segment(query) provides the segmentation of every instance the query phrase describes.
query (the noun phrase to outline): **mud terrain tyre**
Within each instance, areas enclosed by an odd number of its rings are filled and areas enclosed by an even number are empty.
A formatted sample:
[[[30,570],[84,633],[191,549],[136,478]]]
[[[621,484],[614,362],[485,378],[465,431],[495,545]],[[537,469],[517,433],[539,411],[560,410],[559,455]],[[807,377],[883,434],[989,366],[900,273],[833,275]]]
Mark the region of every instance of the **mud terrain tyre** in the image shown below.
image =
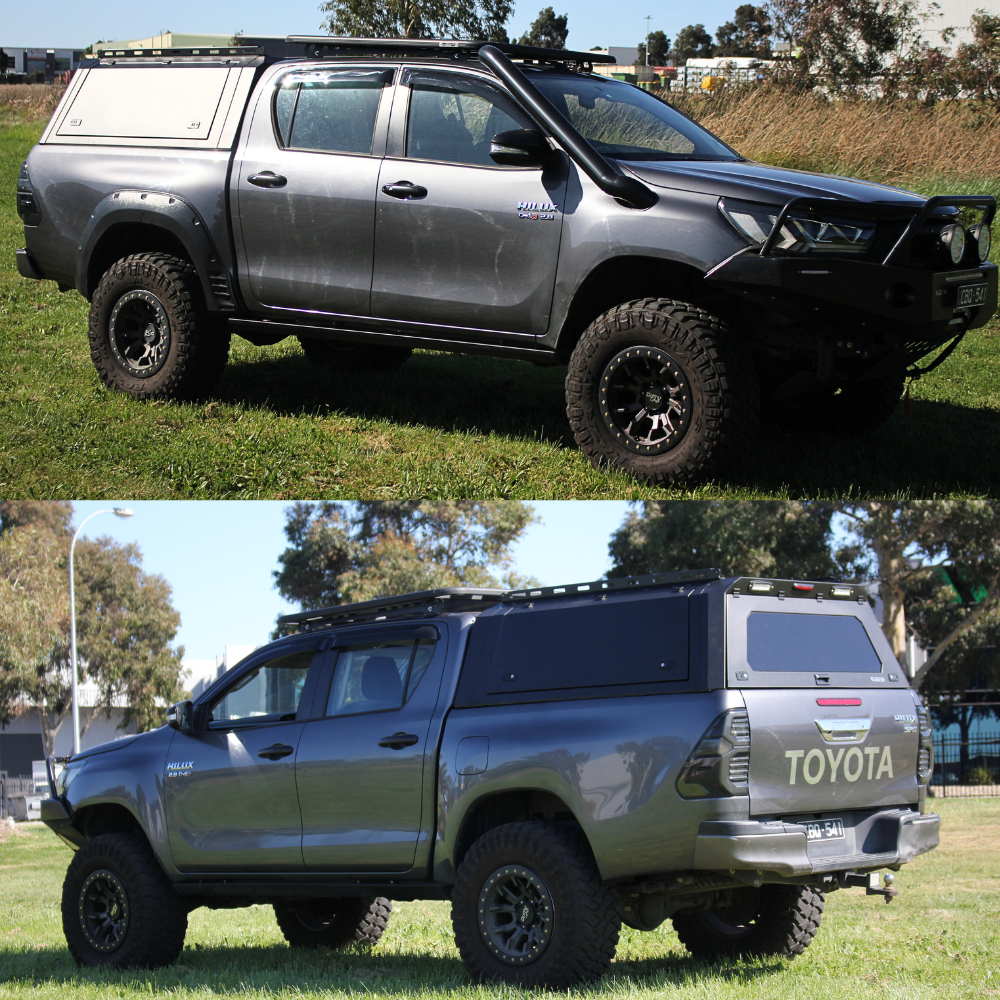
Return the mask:
[[[811,887],[776,885],[734,890],[727,894],[729,905],[704,912],[674,914],[672,920],[677,935],[691,954],[700,957],[732,956],[736,955],[793,957],[802,953],[811,942],[819,928],[825,903],[824,893]]]
[[[327,947],[335,949],[354,943],[371,946],[377,943],[385,931],[392,908],[391,900],[383,897],[350,898],[312,900],[293,903],[273,903],[276,920],[287,942],[293,947],[310,948]]]
[[[220,378],[228,356],[230,338],[225,317],[210,314],[205,308],[200,282],[192,264],[161,252],[132,255],[115,262],[103,275],[92,298],[88,332],[92,359],[105,386],[141,399],[193,398],[210,391]]]
[[[467,970],[476,982],[501,982],[521,988],[542,987],[562,989],[601,977],[614,956],[621,925],[616,894],[602,881],[588,844],[575,829],[554,823],[520,822],[496,827],[477,839],[460,865],[452,895],[452,919],[456,943]]]
[[[299,336],[298,339],[306,357],[315,364],[333,367],[345,367],[355,369],[369,369],[388,370],[400,367],[408,360],[412,353],[410,348],[388,345],[355,344],[309,337]]]
[[[63,926],[69,950],[78,965],[119,968],[164,966],[173,963],[181,953],[186,932],[188,908],[173,888],[144,837],[134,833],[117,833],[99,836],[89,841],[74,854],[65,878],[62,897]]]
[[[663,486],[700,481],[723,469],[735,454],[753,445],[758,423],[759,395],[756,373],[752,360],[719,319],[691,305],[667,299],[645,298],[624,303],[599,316],[584,332],[572,353],[566,378],[567,415],[578,445],[594,466],[609,466],[651,483]]]

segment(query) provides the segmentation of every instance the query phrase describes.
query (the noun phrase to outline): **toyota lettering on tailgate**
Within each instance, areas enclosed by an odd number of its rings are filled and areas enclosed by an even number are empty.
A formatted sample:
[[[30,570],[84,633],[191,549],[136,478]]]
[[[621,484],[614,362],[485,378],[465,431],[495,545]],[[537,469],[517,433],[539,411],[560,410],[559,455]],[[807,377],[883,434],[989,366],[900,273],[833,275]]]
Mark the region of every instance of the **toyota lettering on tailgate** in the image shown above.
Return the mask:
[[[893,778],[893,766],[890,747],[867,746],[863,750],[859,747],[828,749],[824,751],[819,749],[786,751],[785,756],[790,762],[789,785],[795,785],[799,775],[809,784],[817,784],[827,775],[829,781],[835,783],[841,776],[849,782],[855,782],[862,778],[866,780],[880,780],[884,775]]]

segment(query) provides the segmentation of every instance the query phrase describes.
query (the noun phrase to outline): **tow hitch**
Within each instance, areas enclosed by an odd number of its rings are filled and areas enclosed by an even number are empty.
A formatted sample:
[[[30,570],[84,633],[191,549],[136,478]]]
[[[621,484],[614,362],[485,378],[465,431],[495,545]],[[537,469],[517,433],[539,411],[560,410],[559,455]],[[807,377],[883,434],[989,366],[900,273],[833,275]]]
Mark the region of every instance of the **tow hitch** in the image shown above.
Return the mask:
[[[884,887],[879,886],[879,875],[876,871],[868,874],[844,873],[838,873],[838,880],[842,888],[851,887],[864,887],[867,895],[876,895],[883,896],[887,905],[898,894],[898,890],[892,886],[896,877],[889,871],[884,876]]]

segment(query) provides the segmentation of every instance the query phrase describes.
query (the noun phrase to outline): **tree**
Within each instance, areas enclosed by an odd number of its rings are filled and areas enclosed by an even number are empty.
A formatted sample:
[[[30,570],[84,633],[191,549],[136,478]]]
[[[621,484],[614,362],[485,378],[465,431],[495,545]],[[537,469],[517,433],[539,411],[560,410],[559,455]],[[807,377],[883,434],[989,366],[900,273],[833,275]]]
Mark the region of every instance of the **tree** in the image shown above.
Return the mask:
[[[994,16],[978,9],[971,17],[972,43],[961,43],[946,70],[955,91],[970,95],[979,101],[1000,107],[1000,16]]]
[[[78,660],[82,680],[98,688],[97,709],[109,714],[114,707],[123,710],[119,729],[134,723],[140,731],[162,724],[163,707],[179,697],[182,648],[170,648],[181,619],[170,602],[170,587],[162,577],[143,572],[139,548],[104,539],[78,541],[76,553]],[[46,753],[52,753],[55,735],[71,709],[71,668],[67,568],[71,530],[71,504],[6,502],[0,505],[0,724],[7,722],[17,704],[30,704],[38,711]]]
[[[469,38],[493,41],[507,41],[505,26],[513,11],[513,0],[327,0],[319,6],[328,16],[320,27],[333,35],[382,38]]]
[[[568,14],[556,16],[552,7],[547,7],[540,11],[538,17],[532,24],[528,32],[518,39],[518,44],[545,48],[564,49],[568,33]]]
[[[640,65],[646,65],[646,50],[648,44],[649,54],[648,65],[653,66],[664,66],[668,60],[670,53],[670,39],[664,32],[659,30],[648,34],[645,42],[641,42],[638,47],[638,60]]]
[[[703,24],[687,25],[680,30],[669,55],[677,66],[685,65],[687,60],[693,58],[708,58],[712,56],[712,38],[706,31]]]
[[[537,518],[531,507],[516,501],[409,501],[357,503],[352,510],[340,503],[297,503],[286,510],[285,533],[290,545],[279,558],[280,569],[273,574],[281,596],[307,609],[447,586],[519,587],[527,583],[513,574],[510,547]]]
[[[767,59],[771,56],[770,40],[773,28],[766,6],[755,6],[751,4],[744,4],[737,7],[732,21],[727,22],[717,29],[716,34],[717,45],[714,50],[715,56],[732,57],[751,57]]]

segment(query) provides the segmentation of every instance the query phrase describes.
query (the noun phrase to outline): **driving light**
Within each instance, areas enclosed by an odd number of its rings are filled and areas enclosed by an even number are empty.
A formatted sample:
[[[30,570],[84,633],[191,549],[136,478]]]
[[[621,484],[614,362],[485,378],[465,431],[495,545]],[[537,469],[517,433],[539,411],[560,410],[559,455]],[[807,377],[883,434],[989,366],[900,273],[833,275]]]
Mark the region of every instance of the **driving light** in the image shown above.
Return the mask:
[[[957,265],[961,262],[965,250],[966,232],[962,225],[956,223],[947,225],[940,231],[939,238],[940,243],[946,252],[952,264]]]
[[[979,223],[969,227],[968,234],[975,243],[977,248],[979,261],[983,263],[987,261],[991,247],[991,230],[989,226],[984,223]]]
[[[813,212],[798,214],[793,211],[786,216],[773,247],[777,250],[798,254],[865,254],[875,235],[875,223],[822,216]],[[763,243],[773,229],[779,214],[777,207],[727,199],[719,201],[719,208],[726,219],[745,237],[753,243]]]

